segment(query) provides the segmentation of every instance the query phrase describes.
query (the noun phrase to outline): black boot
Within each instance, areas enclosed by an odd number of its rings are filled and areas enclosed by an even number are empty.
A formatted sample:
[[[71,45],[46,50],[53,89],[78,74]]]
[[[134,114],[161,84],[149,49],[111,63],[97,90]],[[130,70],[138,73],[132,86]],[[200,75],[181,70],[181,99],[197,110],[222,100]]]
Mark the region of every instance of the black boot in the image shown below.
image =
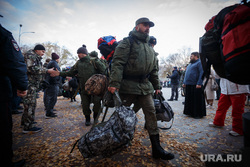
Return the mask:
[[[85,115],[86,120],[85,123],[86,126],[90,126],[90,115]]]
[[[159,159],[160,158],[164,160],[170,160],[174,158],[174,154],[170,153],[166,151],[161,147],[159,138],[159,134],[155,135],[150,135],[150,137],[152,148],[152,154],[153,158]]]
[[[173,98],[169,98],[171,99],[168,99],[168,101],[173,101]]]

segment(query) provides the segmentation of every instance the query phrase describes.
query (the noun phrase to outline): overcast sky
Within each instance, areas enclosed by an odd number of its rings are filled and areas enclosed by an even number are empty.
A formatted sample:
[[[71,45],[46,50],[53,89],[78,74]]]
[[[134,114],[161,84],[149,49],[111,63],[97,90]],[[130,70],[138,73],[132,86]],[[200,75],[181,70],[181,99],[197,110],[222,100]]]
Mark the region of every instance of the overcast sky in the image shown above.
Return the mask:
[[[215,15],[223,8],[236,3],[240,3],[240,0],[121,0],[32,0],[0,0],[0,14],[5,17],[0,18],[0,23],[7,29],[12,32],[15,39],[18,43],[19,29],[19,25],[22,24],[21,32],[36,32],[34,33],[25,33],[21,35],[21,45],[25,44],[34,46],[35,43],[41,43],[49,41],[65,47],[71,51],[76,56],[76,50],[85,43],[89,52],[95,50],[99,52],[97,48],[97,41],[99,37],[109,35],[116,36],[118,41],[126,37],[135,25],[135,21],[141,17],[147,17],[156,24],[150,30],[150,35],[157,37],[157,45],[154,47],[160,56],[167,56],[172,53],[176,53],[180,49],[184,47],[190,47],[194,51],[199,51],[199,39],[205,32],[204,27],[210,18]]]

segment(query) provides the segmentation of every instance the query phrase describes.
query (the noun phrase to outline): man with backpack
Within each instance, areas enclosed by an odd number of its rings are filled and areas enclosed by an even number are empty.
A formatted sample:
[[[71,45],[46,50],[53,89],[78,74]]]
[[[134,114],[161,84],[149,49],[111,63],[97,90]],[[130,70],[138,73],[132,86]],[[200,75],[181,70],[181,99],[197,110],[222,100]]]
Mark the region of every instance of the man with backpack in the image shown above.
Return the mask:
[[[65,72],[54,71],[52,75],[50,76],[59,76],[59,75],[63,77],[69,76],[73,77],[77,74],[78,80],[79,78],[80,90],[80,94],[82,103],[83,115],[84,113],[86,119],[85,124],[86,126],[90,126],[90,116],[91,112],[90,108],[91,98],[92,95],[89,95],[85,89],[85,84],[86,82],[92,75],[97,74],[103,74],[106,68],[104,64],[97,58],[90,58],[90,57],[87,50],[85,45],[82,45],[77,51],[77,52],[79,59],[75,64],[73,67],[71,67],[69,71]],[[94,106],[93,105],[94,118],[94,120],[97,116],[101,106],[101,98],[97,96],[93,96],[93,100]]]
[[[120,96],[124,106],[129,106],[133,103],[138,102],[142,108],[145,115],[146,128],[150,136],[151,143],[152,147],[152,154],[154,158],[166,160],[170,160],[174,158],[173,154],[166,151],[161,147],[160,143],[159,134],[159,130],[157,126],[157,122],[156,113],[152,96],[155,90],[156,94],[160,93],[160,88],[161,88],[158,75],[157,64],[157,59],[155,55],[152,47],[148,45],[149,37],[149,29],[154,26],[154,23],[149,20],[150,19],[144,17],[137,20],[134,29],[130,33],[130,37],[123,39],[118,45],[115,51],[112,61],[111,68],[110,83],[108,89],[112,94],[116,91],[119,91]]]

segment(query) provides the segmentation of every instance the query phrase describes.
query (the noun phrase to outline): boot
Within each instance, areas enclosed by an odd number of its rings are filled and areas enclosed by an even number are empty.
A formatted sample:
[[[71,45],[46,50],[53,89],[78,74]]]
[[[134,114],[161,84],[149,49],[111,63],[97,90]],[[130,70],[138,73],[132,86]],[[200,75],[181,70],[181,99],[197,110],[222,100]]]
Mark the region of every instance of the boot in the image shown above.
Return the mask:
[[[150,139],[152,147],[152,154],[153,158],[158,159],[160,158],[164,160],[170,160],[174,158],[174,154],[170,153],[166,151],[161,147],[159,138],[159,134],[155,135],[150,135]]]
[[[173,101],[173,98],[169,98],[171,99],[168,99],[168,101]]]
[[[86,120],[85,123],[86,126],[90,126],[90,115],[85,115]]]

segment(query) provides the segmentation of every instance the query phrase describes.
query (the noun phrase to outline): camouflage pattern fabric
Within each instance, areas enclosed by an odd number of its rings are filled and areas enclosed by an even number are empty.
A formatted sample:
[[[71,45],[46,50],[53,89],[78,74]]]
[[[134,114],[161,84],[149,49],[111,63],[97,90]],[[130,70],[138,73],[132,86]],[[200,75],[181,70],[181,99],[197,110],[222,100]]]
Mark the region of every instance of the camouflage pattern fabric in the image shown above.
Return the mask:
[[[102,97],[107,90],[108,84],[108,80],[106,76],[104,75],[98,74],[96,74],[92,76],[86,81],[85,86],[85,90],[89,93],[87,94],[94,95]]]
[[[33,50],[29,50],[28,52],[24,54],[24,58],[27,66],[27,72],[29,83],[30,84],[35,85],[38,89],[39,87],[39,85],[43,78],[42,74],[45,74],[47,72],[47,68],[43,67],[41,60],[42,60],[42,57],[36,54]]]
[[[96,126],[93,127],[90,131],[80,138],[79,142],[78,143],[78,148],[83,156],[83,157],[88,158],[99,156],[107,157],[112,155],[123,150],[124,148],[128,147],[130,142],[133,138],[135,130],[135,126],[137,122],[136,114],[133,110],[129,108],[124,106],[119,106],[121,107],[116,107],[115,111],[107,122],[105,122],[101,123]]]
[[[28,130],[28,129],[32,128],[33,124],[31,123],[34,122],[35,117],[36,101],[37,87],[33,85],[29,85],[28,87],[27,96],[26,95],[23,99],[24,111],[22,116],[22,120],[21,121],[24,126],[24,130]]]
[[[41,60],[42,59],[41,56],[37,55],[34,50],[29,50],[28,52],[24,54],[24,59],[27,66],[28,83],[28,87],[27,96],[23,98],[24,110],[22,117],[22,124],[24,124],[24,130],[26,130],[32,128],[33,124],[31,123],[34,122],[35,117],[36,99],[36,95],[40,85],[40,83],[42,80],[42,75],[46,73],[47,71],[48,70],[44,67],[43,66]]]

